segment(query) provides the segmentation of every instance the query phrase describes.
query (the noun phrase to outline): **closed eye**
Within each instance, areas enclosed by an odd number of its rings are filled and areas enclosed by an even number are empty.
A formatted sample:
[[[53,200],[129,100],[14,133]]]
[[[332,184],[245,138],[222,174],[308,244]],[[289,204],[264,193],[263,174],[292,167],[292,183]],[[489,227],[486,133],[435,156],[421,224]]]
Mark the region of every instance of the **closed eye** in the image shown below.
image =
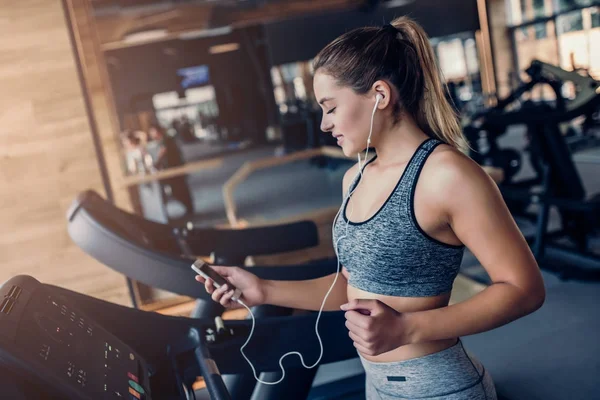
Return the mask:
[[[335,106],[334,108],[333,108],[326,113],[329,114],[330,114],[334,112],[336,108]]]

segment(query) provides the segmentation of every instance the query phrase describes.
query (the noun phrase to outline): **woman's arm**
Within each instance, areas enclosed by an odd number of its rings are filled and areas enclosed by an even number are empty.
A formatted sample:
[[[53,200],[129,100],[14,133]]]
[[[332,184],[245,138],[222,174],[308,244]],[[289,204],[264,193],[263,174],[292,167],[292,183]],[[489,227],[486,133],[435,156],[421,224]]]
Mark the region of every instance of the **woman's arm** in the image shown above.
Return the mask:
[[[323,277],[309,280],[295,281],[277,281],[271,280],[265,281],[264,292],[265,290],[265,303],[284,307],[317,311],[319,310],[327,292],[333,283],[336,273]],[[324,311],[339,311],[341,305],[347,302],[347,279],[340,273],[328,297],[324,307]]]
[[[473,253],[488,273],[493,283],[484,290],[466,301],[443,308],[403,315],[412,331],[410,342],[414,343],[469,335],[493,329],[533,312],[544,303],[545,291],[538,265],[527,243],[511,215],[495,183],[478,165],[468,158],[453,151],[446,151],[431,159],[430,170],[434,171],[424,189],[436,192],[438,201],[453,232]]]

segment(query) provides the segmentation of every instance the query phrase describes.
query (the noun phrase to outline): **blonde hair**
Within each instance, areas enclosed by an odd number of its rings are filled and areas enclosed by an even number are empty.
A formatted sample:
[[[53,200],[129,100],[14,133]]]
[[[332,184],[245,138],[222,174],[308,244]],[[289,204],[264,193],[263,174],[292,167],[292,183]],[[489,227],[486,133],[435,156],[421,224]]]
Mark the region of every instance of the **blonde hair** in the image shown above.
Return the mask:
[[[393,20],[391,24],[381,27],[366,27],[354,29],[337,38],[320,51],[313,61],[314,70],[322,69],[342,85],[350,87],[358,94],[366,94],[377,80],[385,79],[395,86],[399,94],[399,98],[393,106],[393,114],[397,122],[401,111],[409,113],[424,132],[464,152],[468,151],[468,145],[463,133],[456,113],[446,97],[447,88],[443,81],[428,37],[423,28],[410,18],[402,16]]]

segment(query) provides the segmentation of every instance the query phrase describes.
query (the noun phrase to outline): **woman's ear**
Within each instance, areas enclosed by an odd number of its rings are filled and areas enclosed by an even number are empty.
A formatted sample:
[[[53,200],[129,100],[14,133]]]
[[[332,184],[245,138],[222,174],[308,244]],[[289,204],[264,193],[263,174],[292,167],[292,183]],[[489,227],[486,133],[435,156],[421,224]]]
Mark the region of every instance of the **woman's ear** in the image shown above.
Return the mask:
[[[378,80],[373,84],[372,89],[373,94],[375,101],[377,98],[377,96],[381,96],[381,98],[378,105],[378,109],[385,109],[392,101],[392,90],[390,85],[386,82],[382,80]]]

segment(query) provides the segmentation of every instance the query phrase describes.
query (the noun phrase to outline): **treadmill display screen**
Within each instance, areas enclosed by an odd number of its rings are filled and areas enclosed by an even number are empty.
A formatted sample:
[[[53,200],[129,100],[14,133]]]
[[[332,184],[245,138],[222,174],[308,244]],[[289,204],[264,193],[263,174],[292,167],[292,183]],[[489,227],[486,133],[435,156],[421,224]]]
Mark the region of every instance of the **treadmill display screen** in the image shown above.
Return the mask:
[[[72,309],[58,299],[49,295],[32,297],[27,307],[29,311],[22,314],[15,340],[18,348],[38,363],[45,370],[59,377],[60,384],[70,386],[94,399],[149,399],[148,383],[141,360],[125,345]]]

